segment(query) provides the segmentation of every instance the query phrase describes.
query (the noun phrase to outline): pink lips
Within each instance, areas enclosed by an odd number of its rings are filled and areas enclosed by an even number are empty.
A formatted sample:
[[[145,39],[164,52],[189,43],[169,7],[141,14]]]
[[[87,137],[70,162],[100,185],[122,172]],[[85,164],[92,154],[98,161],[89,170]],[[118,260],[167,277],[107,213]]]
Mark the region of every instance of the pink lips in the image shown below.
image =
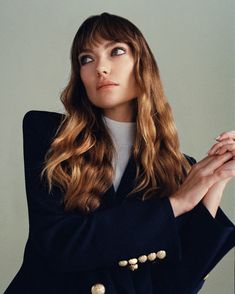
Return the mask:
[[[99,81],[98,85],[97,83],[97,88],[98,90],[105,87],[118,85],[119,84],[115,82],[110,80],[104,79],[106,80]]]
[[[105,85],[100,87],[99,89],[98,87],[98,90],[106,88],[113,86],[118,86],[114,84],[108,84],[110,85]]]

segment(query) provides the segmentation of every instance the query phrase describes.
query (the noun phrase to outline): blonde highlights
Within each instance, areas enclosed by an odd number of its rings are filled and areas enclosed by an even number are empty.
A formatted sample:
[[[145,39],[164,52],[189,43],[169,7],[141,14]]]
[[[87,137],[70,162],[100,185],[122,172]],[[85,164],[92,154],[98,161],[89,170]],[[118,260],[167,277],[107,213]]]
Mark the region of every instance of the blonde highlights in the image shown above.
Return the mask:
[[[102,110],[91,103],[88,98],[80,76],[80,67],[78,55],[85,47],[98,42],[100,37],[104,39],[127,43],[131,48],[135,62],[134,67],[134,73],[140,95],[135,99],[136,113],[136,135],[133,147],[133,154],[136,164],[136,187],[126,197],[134,196],[142,191],[142,200],[154,197],[168,197],[177,190],[190,168],[188,161],[180,151],[178,136],[174,122],[171,108],[165,96],[157,64],[153,55],[145,39],[137,27],[125,18],[107,13],[103,13],[100,15],[92,16],[85,20],[78,30],[74,38],[71,50],[71,74],[69,82],[62,92],[60,97],[65,109],[65,115],[59,126],[53,141],[45,157],[44,166],[40,177],[46,176],[50,192],[53,185],[59,186],[64,194],[65,209],[77,209],[86,214],[96,210],[100,205],[103,197],[112,184],[114,171],[111,164],[113,156],[115,156],[115,148],[111,137],[102,119]]]

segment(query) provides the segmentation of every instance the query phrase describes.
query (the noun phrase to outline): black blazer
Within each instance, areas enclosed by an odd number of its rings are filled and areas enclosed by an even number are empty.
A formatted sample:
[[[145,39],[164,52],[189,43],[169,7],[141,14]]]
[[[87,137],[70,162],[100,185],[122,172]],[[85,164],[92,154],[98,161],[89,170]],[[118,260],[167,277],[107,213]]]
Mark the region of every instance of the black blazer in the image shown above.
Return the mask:
[[[53,193],[49,195],[46,188],[39,179],[43,158],[51,143],[63,115],[59,113],[33,110],[26,113],[23,120],[24,156],[25,180],[27,196],[29,223],[29,234],[24,253],[22,266],[6,290],[5,294],[78,294],[98,293],[115,294],[188,294],[197,293],[205,281],[206,276],[223,257],[235,244],[235,227],[219,206],[215,220],[201,201],[193,210],[175,218],[168,198],[158,199],[151,199],[143,202],[137,197],[127,199],[126,195],[134,186],[135,164],[131,154],[118,189],[115,194],[113,186],[107,191],[101,207],[87,217],[77,212],[65,212],[61,201],[64,197],[58,188],[53,188]],[[193,158],[185,155],[192,164],[196,161]],[[137,266],[131,264],[137,262]]]

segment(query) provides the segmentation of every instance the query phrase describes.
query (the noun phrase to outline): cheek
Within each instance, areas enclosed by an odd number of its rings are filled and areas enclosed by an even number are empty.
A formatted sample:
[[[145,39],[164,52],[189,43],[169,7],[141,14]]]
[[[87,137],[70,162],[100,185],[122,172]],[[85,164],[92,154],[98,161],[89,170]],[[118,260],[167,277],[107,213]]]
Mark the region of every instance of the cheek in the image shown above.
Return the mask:
[[[134,78],[134,72],[133,63],[128,60],[126,61],[124,60],[123,62],[119,63],[117,67],[116,68],[116,72],[115,77],[116,75],[116,74],[121,78],[122,82],[124,82],[126,84],[133,80]]]
[[[134,70],[132,65],[128,66],[130,67],[125,68],[125,71],[123,72],[123,76],[125,79],[126,86],[130,87],[128,88],[135,87],[136,87],[136,82],[134,74]]]
[[[85,87],[88,83],[87,74],[87,73],[81,70],[80,72],[80,76],[82,81]]]
[[[132,96],[139,96],[138,85],[136,81],[134,73],[134,69],[132,65],[131,69],[130,67],[128,71],[127,84],[127,89],[129,89],[129,93],[130,92]]]
[[[91,91],[92,88],[94,84],[94,81],[92,80],[91,73],[90,75],[88,71],[81,71],[80,74],[81,79],[87,92]]]

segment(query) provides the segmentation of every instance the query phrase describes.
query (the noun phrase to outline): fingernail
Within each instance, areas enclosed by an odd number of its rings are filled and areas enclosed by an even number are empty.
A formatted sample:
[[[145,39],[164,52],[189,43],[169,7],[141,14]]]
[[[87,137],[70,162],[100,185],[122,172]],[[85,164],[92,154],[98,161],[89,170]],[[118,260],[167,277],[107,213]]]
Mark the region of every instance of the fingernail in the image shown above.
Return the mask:
[[[219,134],[219,136],[214,139],[217,140],[221,137]]]

